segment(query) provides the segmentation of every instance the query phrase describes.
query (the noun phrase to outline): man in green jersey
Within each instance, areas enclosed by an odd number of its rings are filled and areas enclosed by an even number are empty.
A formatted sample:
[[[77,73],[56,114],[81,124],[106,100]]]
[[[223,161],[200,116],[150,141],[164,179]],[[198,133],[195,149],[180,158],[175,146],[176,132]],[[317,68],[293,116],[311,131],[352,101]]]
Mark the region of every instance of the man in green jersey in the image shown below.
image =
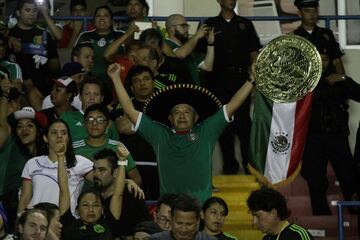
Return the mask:
[[[93,104],[86,109],[84,116],[84,120],[85,126],[88,136],[81,140],[72,143],[76,154],[81,155],[90,159],[94,159],[94,154],[102,149],[109,148],[115,151],[120,142],[112,139],[106,136],[106,130],[110,127],[111,121],[110,123],[109,113],[105,105],[99,104]],[[126,171],[127,177],[134,181],[136,184],[141,185],[141,177],[136,167],[136,165],[131,155],[129,155],[127,159],[128,159],[128,163],[125,169]]]
[[[86,138],[88,134],[84,126],[84,112],[87,108],[93,104],[99,103],[103,102],[104,94],[103,85],[95,76],[85,75],[83,81],[80,86],[79,92],[80,96],[80,99],[82,103],[81,110],[79,111],[68,112],[64,112],[60,117],[62,119],[68,124],[70,130],[71,136],[73,142],[81,140]],[[117,140],[119,139],[118,133],[115,125],[111,122],[110,126],[106,134],[112,139]]]
[[[212,190],[211,178],[212,176],[212,155],[215,144],[221,133],[231,120],[234,113],[241,105],[250,93],[253,87],[252,81],[248,81],[239,89],[228,103],[222,107],[220,102],[212,93],[198,86],[187,84],[172,85],[156,92],[149,99],[146,103],[144,109],[144,114],[135,109],[119,78],[120,64],[111,64],[108,69],[108,73],[114,84],[118,99],[124,111],[135,126],[134,129],[140,133],[153,147],[156,154],[158,165],[160,181],[160,194],[171,193],[187,193],[197,197],[202,203],[211,196]]]

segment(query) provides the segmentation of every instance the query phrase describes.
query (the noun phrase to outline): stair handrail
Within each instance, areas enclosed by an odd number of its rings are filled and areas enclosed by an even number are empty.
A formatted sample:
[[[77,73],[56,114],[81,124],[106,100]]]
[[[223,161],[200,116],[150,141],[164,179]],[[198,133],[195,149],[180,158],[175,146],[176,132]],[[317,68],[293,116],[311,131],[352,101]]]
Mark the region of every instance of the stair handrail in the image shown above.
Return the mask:
[[[338,223],[338,239],[340,240],[344,240],[344,227],[343,212],[343,208],[346,207],[360,207],[360,201],[338,201],[337,204]],[[360,231],[360,229],[357,230]],[[358,220],[359,222],[359,219]]]

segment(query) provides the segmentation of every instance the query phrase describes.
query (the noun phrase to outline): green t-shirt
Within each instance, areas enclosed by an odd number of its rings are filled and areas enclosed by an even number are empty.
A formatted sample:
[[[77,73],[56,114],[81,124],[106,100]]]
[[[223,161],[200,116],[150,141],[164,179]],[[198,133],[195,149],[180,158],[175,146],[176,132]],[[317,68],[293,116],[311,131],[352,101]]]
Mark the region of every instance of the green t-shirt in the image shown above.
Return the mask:
[[[83,43],[89,43],[92,45],[94,52],[94,65],[92,69],[91,68],[91,73],[100,79],[104,81],[107,89],[111,89],[112,87],[111,82],[108,78],[107,73],[107,63],[104,57],[104,53],[107,47],[117,39],[123,35],[123,31],[114,30],[104,36],[97,33],[96,30],[82,32],[79,36],[75,45]],[[123,53],[122,49],[118,53]]]
[[[4,145],[0,150],[0,195],[3,195],[11,191],[15,191],[20,188],[22,180],[21,175],[24,167],[29,157],[24,154],[20,149],[16,141],[15,137],[11,135],[6,141]]]
[[[90,146],[85,140],[81,140],[79,141],[73,142],[73,146],[75,154],[77,155],[81,155],[93,161],[93,157],[95,153],[106,148],[109,148],[116,152],[117,144],[118,146],[120,142],[115,140],[109,139],[108,139],[104,145],[97,147]],[[132,154],[130,154],[127,159],[128,160],[128,164],[125,169],[126,173],[127,173],[133,169],[136,168],[136,164],[131,155]]]
[[[200,63],[204,61],[204,57],[197,53],[193,51],[184,59],[184,61],[190,73],[192,78],[194,81],[196,85],[200,85],[201,81],[200,80],[199,71],[200,71],[199,67],[198,67]],[[164,40],[167,45],[173,50],[174,50],[180,47],[180,45],[179,45],[170,39],[168,38]]]
[[[8,69],[9,73],[10,73],[9,80],[14,80],[18,79],[23,80],[22,76],[22,72],[20,67],[17,63],[13,63],[5,60],[1,60],[3,61],[0,61],[0,65]]]
[[[71,138],[73,143],[80,140],[86,139],[88,135],[87,131],[85,127],[84,118],[83,114],[79,111],[74,111],[70,112],[65,112],[59,117],[62,119],[68,124],[70,130]],[[106,136],[111,139],[119,140],[119,136],[116,128],[114,124],[115,123],[111,123],[110,128],[106,131]]]
[[[202,203],[210,197],[212,193],[212,157],[215,144],[218,138],[224,129],[228,124],[224,114],[224,110],[220,109],[217,113],[198,124],[188,134],[177,134],[171,129],[162,124],[152,120],[145,115],[141,115],[141,120],[137,128],[139,132],[152,146],[155,152],[157,158],[160,183],[160,194],[171,193],[188,193],[198,198]]]

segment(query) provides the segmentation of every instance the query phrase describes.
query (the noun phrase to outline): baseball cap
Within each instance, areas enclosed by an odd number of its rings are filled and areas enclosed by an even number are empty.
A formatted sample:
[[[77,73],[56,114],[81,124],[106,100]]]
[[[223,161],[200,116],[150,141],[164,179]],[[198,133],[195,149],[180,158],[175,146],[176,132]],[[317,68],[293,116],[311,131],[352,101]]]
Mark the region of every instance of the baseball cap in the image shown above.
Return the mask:
[[[31,119],[35,119],[35,114],[36,114],[35,110],[31,107],[27,106],[29,107],[24,107],[20,110],[14,112],[14,116],[16,120],[18,120],[26,118]]]
[[[78,90],[75,82],[72,78],[65,76],[59,78],[55,80],[54,79],[54,84],[58,86],[66,88],[68,92],[70,92],[74,94],[74,96],[76,96],[78,92]]]
[[[70,77],[72,76],[81,73],[86,73],[86,71],[85,69],[80,63],[76,62],[69,62],[65,64],[64,64],[63,68],[62,66],[61,75],[64,76]]]

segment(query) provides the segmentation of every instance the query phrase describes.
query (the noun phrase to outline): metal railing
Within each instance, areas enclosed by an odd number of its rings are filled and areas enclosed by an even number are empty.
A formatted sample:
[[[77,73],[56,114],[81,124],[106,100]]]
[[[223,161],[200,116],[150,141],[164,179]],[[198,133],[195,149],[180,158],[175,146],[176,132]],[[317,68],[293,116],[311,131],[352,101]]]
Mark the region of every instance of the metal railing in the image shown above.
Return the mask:
[[[338,222],[338,240],[344,240],[344,225],[343,212],[343,208],[346,207],[360,207],[360,201],[338,201],[337,204]],[[359,228],[358,231],[360,231]],[[359,222],[359,219],[358,220]]]
[[[339,15],[335,16],[331,15],[325,15],[323,16],[319,16],[319,20],[325,21],[325,26],[326,28],[330,28],[330,23],[331,21],[342,20],[360,20],[360,15]],[[296,21],[301,19],[300,18],[295,16],[294,17],[290,16],[247,16],[247,18],[253,21],[275,21],[292,20]],[[52,18],[55,20],[83,20],[84,24],[84,27],[86,27],[88,22],[92,20],[94,18],[91,16],[78,17],[70,16],[56,16]],[[185,18],[189,21],[198,21],[201,23],[210,17],[187,17]],[[154,17],[149,17],[150,20],[159,21],[165,21],[167,17],[157,16],[152,16]],[[114,16],[114,20],[127,20],[127,18],[123,16]]]

